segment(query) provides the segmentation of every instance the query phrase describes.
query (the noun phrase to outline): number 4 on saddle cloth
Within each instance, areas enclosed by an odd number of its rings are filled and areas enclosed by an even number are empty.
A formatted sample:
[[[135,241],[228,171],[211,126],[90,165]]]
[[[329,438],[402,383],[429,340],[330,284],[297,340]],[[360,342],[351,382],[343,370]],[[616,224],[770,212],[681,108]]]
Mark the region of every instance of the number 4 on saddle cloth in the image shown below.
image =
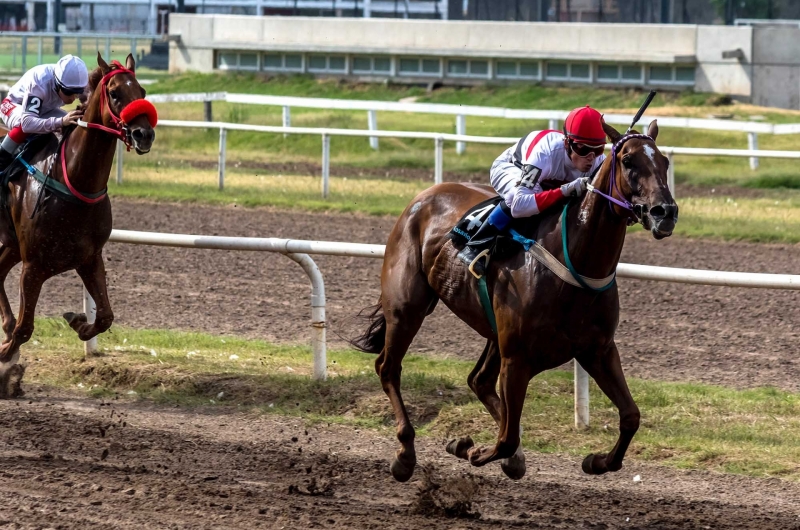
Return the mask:
[[[479,280],[484,274],[492,257],[501,257],[509,256],[519,251],[521,246],[526,252],[535,242],[523,234],[534,234],[538,220],[538,216],[517,219],[513,219],[504,226],[497,226],[496,222],[491,222],[489,217],[494,217],[496,208],[504,199],[499,196],[495,196],[480,203],[469,209],[452,229],[449,235],[454,247],[459,251],[459,257],[468,267],[470,271]],[[501,218],[509,219],[511,215],[500,213]]]

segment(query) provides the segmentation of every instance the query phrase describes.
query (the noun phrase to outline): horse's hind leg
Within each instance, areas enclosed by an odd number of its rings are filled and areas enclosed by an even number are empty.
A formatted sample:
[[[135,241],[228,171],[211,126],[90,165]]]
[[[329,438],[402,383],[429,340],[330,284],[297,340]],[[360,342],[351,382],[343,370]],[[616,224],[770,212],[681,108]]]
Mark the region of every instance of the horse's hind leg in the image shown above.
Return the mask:
[[[76,269],[86,288],[96,304],[96,316],[94,324],[88,323],[86,315],[82,313],[74,313],[68,312],[63,315],[71,327],[77,332],[80,339],[86,341],[107,330],[111,325],[114,318],[107,291],[106,275],[103,262],[102,253],[98,253],[90,262],[82,265]]]
[[[395,415],[397,427],[397,437],[401,445],[391,466],[391,473],[397,481],[404,482],[411,478],[416,464],[416,457],[414,445],[415,432],[407,413],[400,390],[401,363],[409,347],[431,306],[437,299],[426,280],[419,272],[408,267],[400,271],[384,271],[384,284],[382,288],[382,303],[386,326],[385,345],[376,362],[375,366],[385,392],[389,398]],[[410,274],[414,275],[410,278],[406,278]]]
[[[2,328],[5,334],[5,342],[10,341],[12,332],[16,325],[16,318],[11,307],[4,287],[4,283],[10,270],[21,261],[18,250],[4,245],[0,251],[0,315],[2,315]]]
[[[613,342],[606,351],[596,355],[578,357],[581,365],[594,379],[600,388],[618,409],[620,417],[620,433],[616,445],[608,454],[591,454],[586,457],[582,464],[583,471],[588,474],[603,474],[609,471],[618,471],[622,466],[623,459],[628,447],[639,427],[640,419],[640,412],[633,399],[627,386],[616,346]]]
[[[501,423],[503,414],[502,402],[496,390],[501,367],[501,359],[496,340],[489,339],[478,362],[468,377],[468,385],[484,405],[499,427]],[[501,467],[504,473],[511,479],[518,480],[524,476],[526,471],[525,458],[521,443],[511,458],[501,460]],[[462,449],[471,447],[471,439],[468,437],[455,443],[460,444]],[[448,445],[449,452],[456,455],[456,448],[452,443]],[[523,430],[520,425],[520,435]]]

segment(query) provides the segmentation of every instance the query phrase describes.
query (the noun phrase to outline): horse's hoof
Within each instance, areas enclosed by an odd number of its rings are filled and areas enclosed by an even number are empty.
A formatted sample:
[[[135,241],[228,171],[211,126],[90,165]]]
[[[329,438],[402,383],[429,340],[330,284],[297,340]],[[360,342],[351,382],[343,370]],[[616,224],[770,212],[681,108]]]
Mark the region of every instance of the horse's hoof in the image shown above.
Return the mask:
[[[390,467],[391,473],[394,479],[399,482],[403,483],[408,481],[412,476],[414,471],[415,465],[415,461],[409,466],[404,464],[397,458],[395,458],[392,463]]]
[[[463,459],[467,459],[468,458],[467,454],[468,450],[474,447],[474,443],[470,436],[451,440],[445,448],[448,453]]]
[[[85,322],[87,321],[86,314],[82,313],[67,312],[63,314],[63,318],[67,321],[67,323],[71,326],[76,323]]]
[[[606,455],[601,455],[589,454],[583,461],[581,466],[584,473],[591,475],[601,475],[607,472],[608,470],[605,466],[601,466],[595,463],[595,459],[604,459]]]
[[[523,478],[526,473],[526,466],[524,461],[520,463],[516,460],[509,459],[508,463],[505,461],[501,462],[501,468],[505,475],[509,478],[513,480],[519,480]]]

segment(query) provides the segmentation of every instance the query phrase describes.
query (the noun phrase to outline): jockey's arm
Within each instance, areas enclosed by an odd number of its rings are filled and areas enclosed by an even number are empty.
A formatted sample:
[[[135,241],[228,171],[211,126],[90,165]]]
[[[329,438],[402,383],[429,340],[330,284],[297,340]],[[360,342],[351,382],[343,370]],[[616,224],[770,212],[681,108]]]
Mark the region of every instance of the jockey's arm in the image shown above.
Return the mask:
[[[53,132],[60,130],[62,126],[62,121],[61,116],[42,117],[43,114],[47,114],[46,110],[42,108],[43,102],[45,98],[38,95],[33,90],[25,95],[22,102],[23,112],[20,121],[20,126],[24,134],[39,134]]]
[[[541,185],[537,183],[532,189],[521,185],[515,189],[510,206],[511,214],[514,218],[527,217],[539,214],[552,206],[564,197],[560,188],[545,191],[541,189]]]

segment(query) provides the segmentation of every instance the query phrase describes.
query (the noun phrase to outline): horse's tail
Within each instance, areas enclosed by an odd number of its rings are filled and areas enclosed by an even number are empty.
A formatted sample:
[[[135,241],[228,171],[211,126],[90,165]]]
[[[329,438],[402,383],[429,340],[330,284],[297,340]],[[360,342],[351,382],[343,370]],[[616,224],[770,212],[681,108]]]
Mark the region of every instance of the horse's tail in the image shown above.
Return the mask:
[[[368,307],[359,312],[359,317],[364,317],[369,321],[369,325],[364,333],[348,341],[353,347],[363,352],[368,353],[379,354],[384,348],[386,336],[386,319],[382,307],[380,297],[378,303]]]

